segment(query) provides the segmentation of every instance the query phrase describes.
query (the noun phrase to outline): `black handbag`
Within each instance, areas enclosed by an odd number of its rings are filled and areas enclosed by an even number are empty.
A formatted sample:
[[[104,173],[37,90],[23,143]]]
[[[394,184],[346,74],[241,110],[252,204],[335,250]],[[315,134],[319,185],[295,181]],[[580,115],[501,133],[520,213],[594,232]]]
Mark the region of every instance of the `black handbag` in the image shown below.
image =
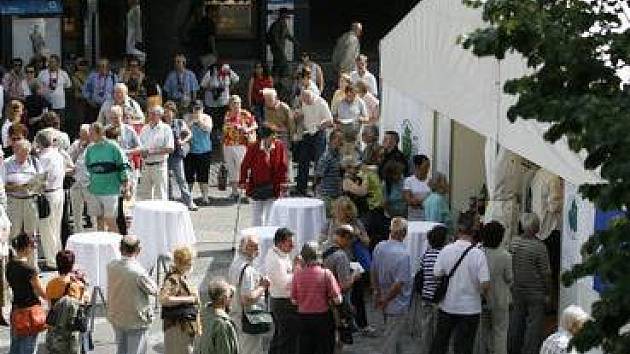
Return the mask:
[[[35,196],[35,200],[37,205],[39,219],[43,219],[49,217],[51,211],[50,208],[50,204],[48,200],[44,194],[40,193]],[[31,157],[31,162],[37,174],[39,174],[40,171],[38,163],[35,158]]]
[[[469,251],[475,247],[472,245],[465,250],[451,270],[448,275],[439,277],[438,280],[438,285],[435,291],[432,302],[437,303],[441,302],[445,298],[448,288],[450,280],[461,263]]]
[[[257,310],[249,310],[245,311],[244,307],[242,307],[242,313],[241,326],[244,333],[255,335],[267,333],[271,330],[273,319],[268,309]],[[237,292],[238,299],[240,299],[241,288],[244,272],[249,265],[247,263],[243,268],[240,274]],[[266,293],[264,297],[268,297]]]
[[[272,182],[268,184],[263,184],[255,186],[251,194],[251,198],[256,201],[263,201],[271,199],[273,199],[275,196]]]
[[[185,320],[189,321],[197,319],[198,314],[198,310],[196,305],[190,304],[183,304],[185,305],[172,306],[168,306],[162,307],[161,318],[171,320]]]

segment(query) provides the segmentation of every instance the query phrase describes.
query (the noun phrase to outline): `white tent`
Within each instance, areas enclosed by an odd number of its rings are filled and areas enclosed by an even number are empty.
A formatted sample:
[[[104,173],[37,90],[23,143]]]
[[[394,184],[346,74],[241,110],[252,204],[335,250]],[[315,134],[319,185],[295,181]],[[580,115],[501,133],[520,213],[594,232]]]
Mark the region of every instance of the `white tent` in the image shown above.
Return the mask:
[[[495,187],[509,178],[506,166],[515,164],[514,156],[520,156],[561,177],[568,183],[565,189],[565,202],[572,203],[578,199],[576,187],[584,183],[602,181],[597,173],[584,169],[582,156],[569,149],[564,139],[552,145],[542,139],[547,126],[536,122],[520,120],[513,124],[506,119],[507,110],[517,99],[503,93],[502,88],[507,80],[524,75],[528,70],[522,57],[516,54],[510,54],[503,60],[499,61],[494,58],[478,58],[457,43],[458,37],[483,26],[481,10],[465,7],[460,0],[423,0],[380,42],[382,101],[382,126],[386,129],[400,129],[402,120],[414,119],[410,125],[418,130],[412,134],[422,137],[422,152],[439,157],[442,151],[435,152],[431,150],[446,150],[452,147],[450,139],[436,141],[439,129],[435,128],[434,116],[447,117],[485,137],[487,144],[485,160],[478,163],[486,165],[486,179],[491,201],[495,194],[503,193]],[[584,217],[580,217],[588,227],[579,227],[580,237],[573,235],[563,240],[563,266],[574,264],[580,256],[579,247],[592,230],[594,209],[592,204],[582,201],[579,208]],[[571,289],[564,289],[561,302],[573,302],[588,307],[596,297],[589,280],[585,279]],[[513,211],[513,205],[497,203],[495,214],[507,218]],[[565,246],[574,248],[565,253]]]
[[[502,87],[506,80],[524,75],[527,71],[523,58],[513,53],[500,62],[493,58],[479,58],[457,44],[458,37],[483,26],[480,10],[471,9],[464,6],[461,0],[424,0],[417,5],[380,43],[381,75],[383,91],[383,118],[395,121],[399,117],[408,115],[409,105],[394,104],[404,97],[456,121],[487,138],[495,140],[502,146],[577,185],[599,180],[597,173],[583,169],[583,160],[561,140],[555,144],[547,143],[542,137],[546,127],[538,122],[519,120],[513,125],[506,118],[506,111],[515,101],[515,97],[503,94]],[[384,121],[385,126],[392,123]]]

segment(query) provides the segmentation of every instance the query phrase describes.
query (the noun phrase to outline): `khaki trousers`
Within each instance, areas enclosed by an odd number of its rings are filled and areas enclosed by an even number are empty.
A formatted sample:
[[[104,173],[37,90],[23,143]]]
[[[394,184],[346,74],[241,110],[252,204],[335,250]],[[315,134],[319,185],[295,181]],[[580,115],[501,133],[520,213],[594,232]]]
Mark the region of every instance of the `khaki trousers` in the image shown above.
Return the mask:
[[[61,236],[61,224],[63,215],[64,193],[63,188],[52,192],[44,193],[50,204],[50,215],[44,219],[39,219],[39,226],[43,255],[48,265],[55,265],[56,253],[62,249]]]

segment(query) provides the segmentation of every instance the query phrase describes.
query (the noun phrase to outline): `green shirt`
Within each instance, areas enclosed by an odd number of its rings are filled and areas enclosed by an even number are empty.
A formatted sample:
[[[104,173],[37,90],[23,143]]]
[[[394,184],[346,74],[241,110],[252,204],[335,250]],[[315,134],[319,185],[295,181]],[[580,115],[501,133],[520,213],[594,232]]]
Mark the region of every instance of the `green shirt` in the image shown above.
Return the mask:
[[[203,315],[203,323],[202,336],[199,345],[199,354],[238,354],[238,336],[236,331],[236,327],[232,320],[226,312],[222,310],[215,310],[211,307],[205,307]]]
[[[103,141],[91,145],[86,149],[85,164],[90,175],[89,190],[93,195],[116,195],[120,194],[121,184],[128,179],[128,173],[130,166],[125,155],[117,143],[105,138]]]
[[[368,169],[362,169],[359,173],[359,175],[367,185],[367,189],[368,193],[367,196],[368,208],[371,210],[383,206],[383,195],[380,180],[376,172]]]

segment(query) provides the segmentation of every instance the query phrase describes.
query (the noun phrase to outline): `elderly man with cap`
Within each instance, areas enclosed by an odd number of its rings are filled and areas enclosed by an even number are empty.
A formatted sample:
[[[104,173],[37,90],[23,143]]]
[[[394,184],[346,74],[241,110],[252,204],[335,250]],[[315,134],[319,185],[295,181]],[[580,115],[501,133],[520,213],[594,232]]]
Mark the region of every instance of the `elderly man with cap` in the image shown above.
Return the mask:
[[[135,121],[144,121],[144,114],[138,102],[128,96],[128,87],[123,83],[116,83],[113,88],[113,95],[104,102],[100,109],[97,120],[103,124],[107,124],[106,120],[109,116],[112,106],[117,105],[122,107],[124,121],[128,122]]]
[[[259,129],[258,140],[248,146],[246,153],[241,165],[240,178],[239,185],[246,190],[246,195],[253,200],[252,205],[252,226],[262,226],[266,224],[273,201],[286,193],[288,163],[287,159],[286,150],[282,142],[275,137],[271,129],[267,127],[262,127]]]
[[[244,332],[241,325],[243,312],[263,309],[265,305],[265,297],[270,285],[269,279],[262,276],[259,270],[255,268],[253,261],[259,254],[259,240],[257,236],[253,235],[246,235],[240,241],[238,254],[230,266],[228,278],[231,284],[235,285],[236,289],[236,296],[232,299],[231,312],[232,317],[236,326],[240,341],[240,349],[239,353],[246,354],[258,354],[263,352],[262,347],[263,334],[249,334]]]
[[[249,111],[241,108],[241,98],[237,95],[230,96],[229,109],[226,113],[223,129],[223,151],[225,163],[227,168],[232,189],[231,197],[238,198],[237,184],[240,179],[241,164],[246,152],[247,145],[255,140],[256,134],[257,124],[254,118]]]
[[[174,150],[174,140],[173,133],[169,125],[165,124],[162,120],[164,113],[164,109],[160,106],[155,106],[150,108],[149,113],[149,120],[147,125],[145,125],[140,135],[141,151],[144,161],[141,180],[139,186],[138,198],[147,199],[168,200],[167,190],[168,176],[167,161],[168,157]]]
[[[111,262],[107,266],[107,278],[108,282],[107,301],[107,317],[114,330],[117,344],[117,354],[145,354],[147,350],[147,332],[153,320],[153,309],[150,304],[149,297],[157,295],[157,286],[149,276],[147,272],[136,259],[141,249],[139,239],[131,235],[126,235],[121,239],[120,248],[122,258]]]

